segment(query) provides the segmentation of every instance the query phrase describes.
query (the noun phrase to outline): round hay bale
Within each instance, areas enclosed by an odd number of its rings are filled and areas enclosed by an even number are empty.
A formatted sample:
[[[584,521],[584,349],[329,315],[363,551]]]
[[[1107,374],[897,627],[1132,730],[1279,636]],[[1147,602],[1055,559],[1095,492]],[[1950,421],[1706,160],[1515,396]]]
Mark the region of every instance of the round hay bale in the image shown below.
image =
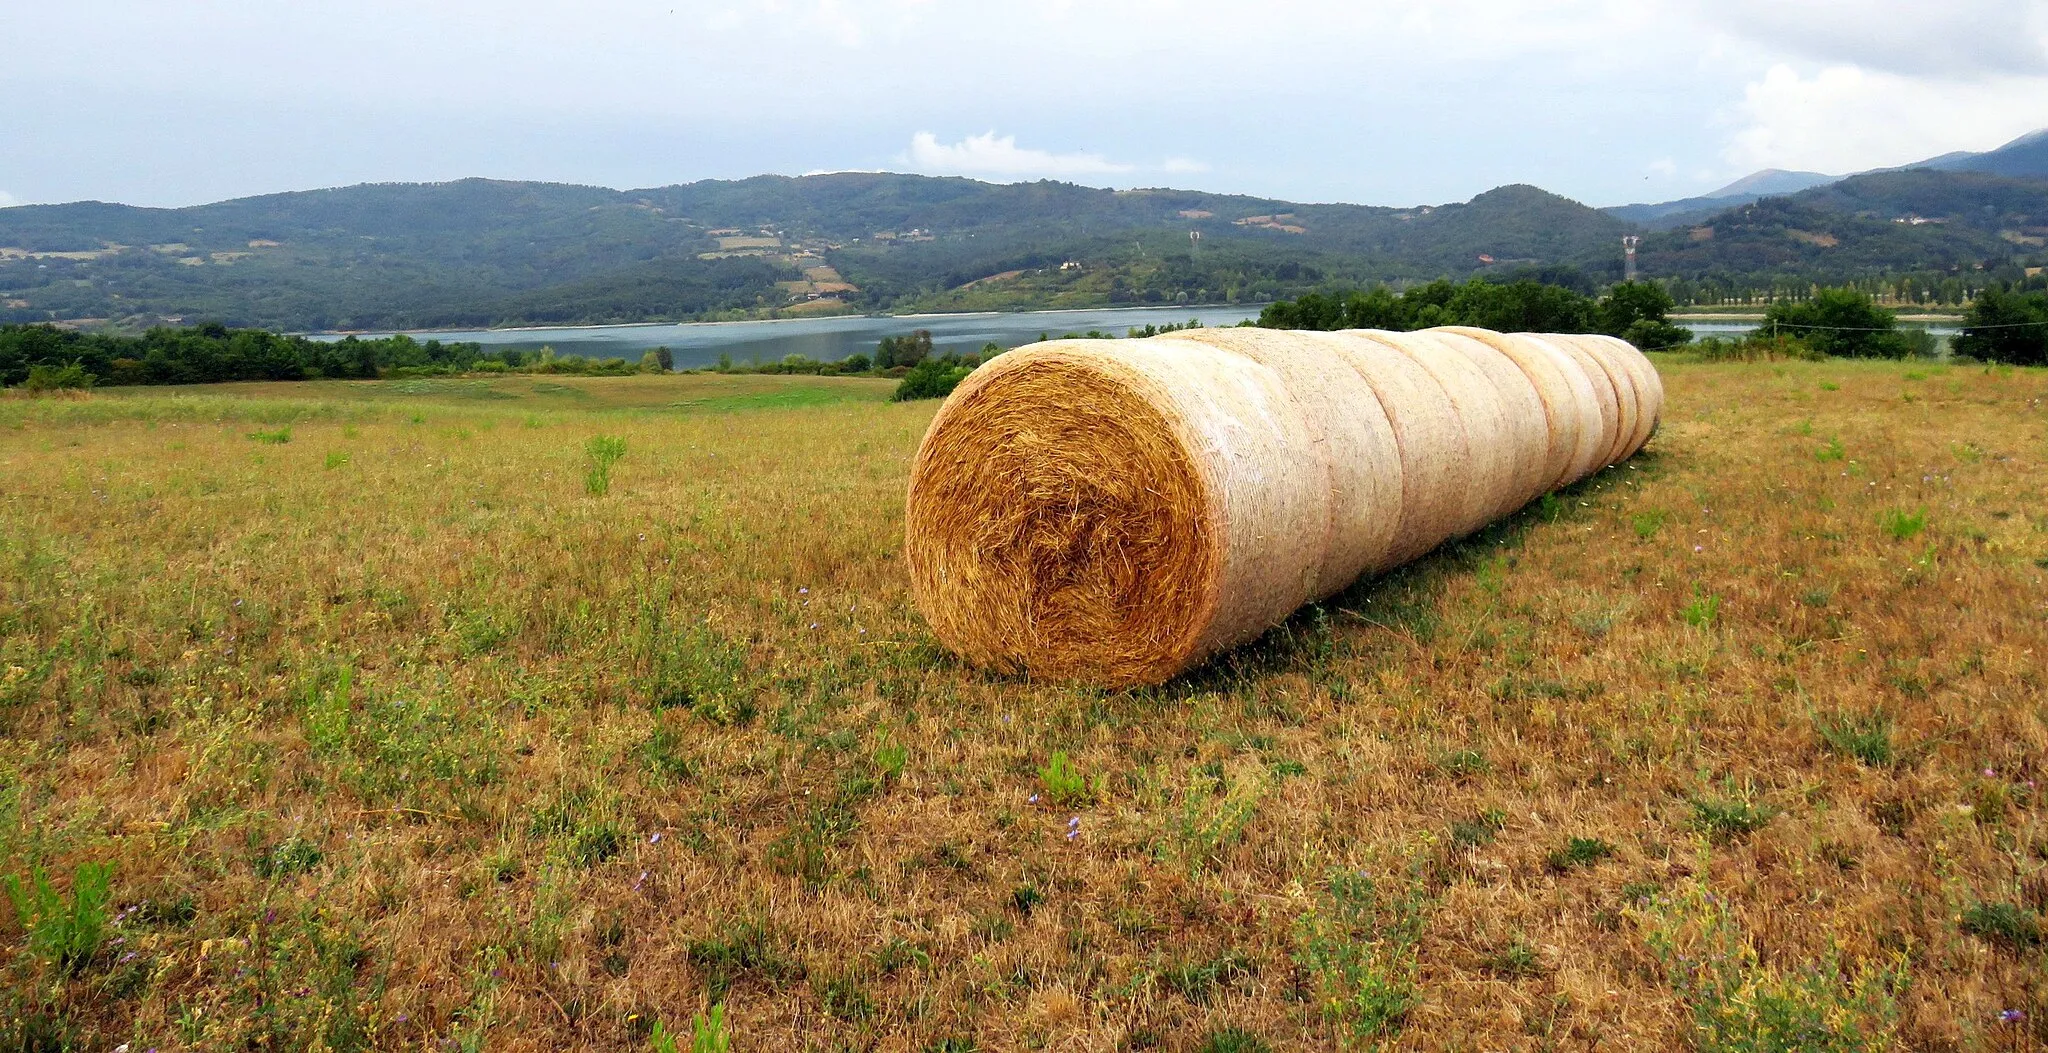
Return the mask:
[[[1503,493],[1488,522],[1513,512],[1554,486],[1555,470],[1561,468],[1562,456],[1545,399],[1527,373],[1497,345],[1514,343],[1504,335],[1486,330],[1440,327],[1423,332],[1434,335],[1472,362],[1492,383],[1508,424],[1514,473],[1510,478],[1511,488]]]
[[[1628,455],[1630,444],[1640,422],[1635,382],[1625,365],[1608,345],[1581,334],[1550,334],[1546,337],[1552,342],[1567,345],[1576,349],[1592,360],[1605,373],[1616,397],[1617,417],[1611,444],[1601,460],[1602,467],[1618,463]]]
[[[1396,345],[1379,338],[1399,335],[1365,331],[1302,334],[1325,343],[1339,353],[1376,394],[1394,432],[1400,468],[1401,503],[1390,547],[1368,571],[1382,570],[1405,563],[1455,535],[1464,516],[1471,461],[1464,424],[1453,401],[1432,373]]]
[[[1309,470],[1321,472],[1327,481],[1329,512],[1312,598],[1322,598],[1344,589],[1365,572],[1380,566],[1391,550],[1400,522],[1403,499],[1401,458],[1396,433],[1378,395],[1336,346],[1317,333],[1233,328],[1200,328],[1172,334],[1172,339],[1201,343],[1247,357],[1274,371],[1299,408],[1309,431]]]
[[[1249,639],[1312,597],[1329,517],[1327,480],[1299,470],[1295,457],[1310,446],[1306,424],[1272,370],[1242,356],[1190,341],[1057,341],[1007,353],[970,376],[941,407],[913,463],[906,512],[906,554],[914,596],[939,640],[971,662],[1000,671],[1111,684],[1159,682],[1214,651]]]
[[[1661,418],[1663,395],[1662,381],[1654,366],[1640,350],[1627,342],[1611,336],[1592,334],[1589,338],[1607,347],[1628,372],[1636,393],[1639,410],[1637,427],[1633,440],[1627,447],[1624,459],[1640,449],[1654,432]]]
[[[1493,379],[1444,334],[1424,332],[1390,333],[1372,332],[1374,338],[1390,343],[1411,356],[1437,380],[1451,400],[1464,427],[1470,455],[1470,469],[1462,490],[1461,511],[1451,536],[1470,534],[1495,520],[1504,508],[1516,507],[1512,496],[1522,488],[1523,463],[1529,458],[1520,439],[1525,429],[1512,420]]]
[[[1534,492],[1599,467],[1613,450],[1630,444],[1661,407],[1661,389],[1647,361],[1627,346],[1561,337],[1504,338],[1482,331],[1305,333],[1245,329],[1116,341],[1055,341],[1009,352],[974,373],[941,405],[912,465],[906,508],[906,556],[914,597],[939,640],[971,662],[994,670],[1116,686],[1163,681],[1213,653],[1251,639],[1308,601],[1342,589],[1358,574],[1403,562],[1516,506]]]
[[[1554,366],[1572,395],[1571,405],[1576,417],[1574,446],[1553,488],[1569,485],[1594,473],[1604,466],[1602,459],[1611,448],[1618,410],[1612,386],[1605,372],[1584,353],[1534,334],[1512,334],[1515,345],[1546,359]]]

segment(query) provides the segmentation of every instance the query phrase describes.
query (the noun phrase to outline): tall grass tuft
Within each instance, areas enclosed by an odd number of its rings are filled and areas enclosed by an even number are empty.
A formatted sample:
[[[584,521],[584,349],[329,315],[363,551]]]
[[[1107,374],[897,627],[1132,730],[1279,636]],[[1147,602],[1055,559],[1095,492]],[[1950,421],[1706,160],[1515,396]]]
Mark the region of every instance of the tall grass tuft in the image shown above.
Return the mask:
[[[33,867],[27,883],[12,875],[0,880],[0,886],[26,932],[28,951],[55,967],[62,975],[77,975],[96,957],[106,939],[110,916],[112,864],[100,863],[81,863],[74,872],[71,894],[67,897],[55,890],[41,866]]]
[[[626,441],[621,437],[598,435],[588,440],[585,447],[590,463],[586,470],[585,479],[586,491],[593,496],[606,496],[609,491],[612,467],[627,453]]]

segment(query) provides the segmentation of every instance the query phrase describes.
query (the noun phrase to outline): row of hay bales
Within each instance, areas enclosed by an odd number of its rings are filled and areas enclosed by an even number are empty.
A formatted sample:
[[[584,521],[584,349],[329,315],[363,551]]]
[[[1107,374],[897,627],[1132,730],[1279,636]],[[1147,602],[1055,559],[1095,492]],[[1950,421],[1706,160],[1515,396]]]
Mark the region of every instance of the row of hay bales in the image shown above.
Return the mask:
[[[1159,683],[1222,649],[1250,640],[1300,607],[1502,518],[1539,496],[1629,457],[1644,445],[1662,412],[1662,384],[1648,360],[1628,343],[1602,336],[1514,334],[1456,327],[1412,332],[1311,332],[1240,328],[1185,331],[1142,340],[1046,342],[1007,353],[966,380],[940,409],[912,465],[905,548],[917,603],[940,641],[975,664],[1007,672],[1112,685]]]

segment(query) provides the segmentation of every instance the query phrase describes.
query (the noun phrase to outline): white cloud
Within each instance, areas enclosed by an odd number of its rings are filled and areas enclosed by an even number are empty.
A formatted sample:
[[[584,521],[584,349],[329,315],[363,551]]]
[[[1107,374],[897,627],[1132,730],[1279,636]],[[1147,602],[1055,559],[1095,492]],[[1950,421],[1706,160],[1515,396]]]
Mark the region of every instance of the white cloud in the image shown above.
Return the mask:
[[[1645,168],[1645,172],[1651,175],[1662,177],[1670,177],[1676,175],[1678,169],[1674,160],[1666,156],[1650,162]]]
[[[1161,170],[1170,174],[1196,174],[1209,172],[1211,166],[1205,162],[1190,158],[1182,157],[1168,157],[1161,166]]]
[[[0,208],[5,208],[20,205],[25,203],[10,193],[0,189]]]
[[[1838,172],[1906,164],[1951,151],[1989,149],[2048,124],[2048,76],[2006,75],[1966,81],[1948,81],[1870,70],[1852,65],[1828,66],[1809,76],[1782,62],[1745,87],[1743,100],[1727,115],[1737,127],[1724,152],[1728,161],[1741,168],[1770,167]]]
[[[1910,0],[1684,0],[1696,18],[1711,31],[1743,39],[1770,52],[1832,65],[1851,65],[1868,70],[1961,81],[2002,77],[2048,74],[2048,0],[1944,0],[1939,4]]]
[[[993,130],[950,144],[942,144],[932,132],[917,131],[902,162],[917,171],[929,174],[964,175],[1000,179],[1066,178],[1120,174],[1135,171],[1134,165],[1111,161],[1099,155],[1085,152],[1057,153],[1018,146],[1014,135],[999,137]]]

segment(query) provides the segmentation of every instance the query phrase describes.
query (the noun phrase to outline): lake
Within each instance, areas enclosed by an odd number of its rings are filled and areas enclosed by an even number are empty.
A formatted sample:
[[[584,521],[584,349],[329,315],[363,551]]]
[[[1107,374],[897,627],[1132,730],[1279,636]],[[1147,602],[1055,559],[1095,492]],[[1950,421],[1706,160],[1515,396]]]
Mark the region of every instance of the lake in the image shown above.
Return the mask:
[[[992,342],[1007,348],[1037,341],[1041,334],[1058,335],[1098,330],[1122,336],[1131,328],[1199,320],[1206,326],[1231,326],[1258,316],[1261,305],[1242,306],[1077,310],[878,317],[854,316],[763,321],[424,332],[409,333],[419,339],[477,343],[493,349],[535,350],[550,345],[558,354],[637,360],[646,349],[669,346],[677,369],[710,366],[727,354],[734,363],[773,362],[793,354],[821,361],[836,361],[857,353],[872,354],[881,338],[929,329],[935,350],[973,352]],[[317,334],[316,339],[340,339],[339,334]]]
[[[550,345],[558,354],[636,360],[649,348],[669,346],[677,368],[710,367],[726,354],[736,363],[775,361],[796,354],[820,361],[836,361],[857,353],[872,354],[882,337],[930,330],[936,350],[974,352],[991,342],[1009,348],[1036,341],[1042,333],[1054,336],[1098,330],[1121,336],[1131,328],[1199,320],[1206,326],[1231,326],[1258,316],[1259,305],[1247,306],[1113,309],[875,317],[855,316],[762,321],[417,332],[415,338],[477,343],[493,349],[535,350]],[[1755,322],[1726,320],[1694,321],[1673,319],[1699,336],[1730,336],[1757,329]],[[1928,329],[1944,345],[1959,329],[1952,325],[1901,322],[1902,327]],[[316,334],[315,339],[341,339],[339,334]]]

